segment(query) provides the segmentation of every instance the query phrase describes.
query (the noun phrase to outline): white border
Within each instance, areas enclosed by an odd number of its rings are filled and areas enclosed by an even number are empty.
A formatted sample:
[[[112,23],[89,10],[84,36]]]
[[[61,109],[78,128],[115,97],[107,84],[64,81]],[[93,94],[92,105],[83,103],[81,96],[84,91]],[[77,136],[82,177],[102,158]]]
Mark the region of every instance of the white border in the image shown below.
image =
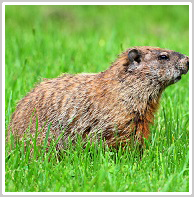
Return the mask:
[[[2,116],[2,191],[3,195],[60,195],[191,195],[192,193],[192,145],[191,141],[192,137],[192,65],[190,66],[189,89],[189,137],[190,141],[189,146],[189,192],[5,192],[5,106],[3,103],[5,103],[5,5],[189,5],[189,43],[192,43],[192,3],[190,2],[3,2],[2,4],[2,111],[3,109]],[[189,59],[190,65],[192,64],[192,44],[189,44]]]

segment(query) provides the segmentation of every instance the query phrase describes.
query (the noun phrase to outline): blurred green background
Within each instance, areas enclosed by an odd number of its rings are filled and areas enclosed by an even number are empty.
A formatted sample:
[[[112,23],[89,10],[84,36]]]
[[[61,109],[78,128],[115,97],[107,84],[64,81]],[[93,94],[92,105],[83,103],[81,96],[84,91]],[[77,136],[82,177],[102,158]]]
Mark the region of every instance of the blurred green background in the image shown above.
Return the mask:
[[[36,6],[26,5],[5,5],[5,122],[7,127],[12,113],[14,110],[17,102],[23,97],[38,83],[44,78],[53,78],[58,76],[65,72],[71,73],[88,72],[100,72],[108,68],[122,51],[134,46],[154,46],[171,49],[184,54],[189,55],[189,5],[103,5],[99,6],[91,5],[68,5],[54,6],[40,5]],[[27,166],[19,166],[16,171],[16,162],[9,162],[6,166],[6,191],[54,191],[56,177],[65,176],[70,177],[66,187],[60,179],[57,191],[71,191],[75,187],[74,191],[174,191],[189,191],[188,165],[189,135],[189,74],[183,76],[181,81],[167,88],[162,96],[160,109],[156,116],[154,125],[151,127],[152,139],[155,143],[152,147],[153,150],[148,151],[148,156],[141,162],[136,172],[132,170],[133,176],[124,170],[114,178],[108,168],[104,171],[102,162],[98,172],[87,169],[89,174],[81,174],[89,182],[97,174],[101,174],[101,177],[108,176],[105,182],[106,187],[101,184],[101,179],[91,188],[86,185],[79,185],[80,181],[72,179],[69,174],[69,170],[64,171],[63,164],[58,168],[48,167],[41,173],[34,167],[28,169],[32,170],[27,174],[22,170]],[[118,165],[114,166],[114,162],[108,164],[114,172],[120,168]],[[125,160],[132,169],[137,165],[128,160]],[[42,181],[46,171],[50,181]],[[32,173],[39,182],[45,184],[36,184],[32,178]],[[71,163],[68,167],[74,169],[74,163]],[[42,163],[34,163],[33,165],[44,166]],[[108,182],[110,176],[113,182]],[[106,186],[106,183],[110,185],[113,187]],[[16,157],[14,161],[18,161]]]

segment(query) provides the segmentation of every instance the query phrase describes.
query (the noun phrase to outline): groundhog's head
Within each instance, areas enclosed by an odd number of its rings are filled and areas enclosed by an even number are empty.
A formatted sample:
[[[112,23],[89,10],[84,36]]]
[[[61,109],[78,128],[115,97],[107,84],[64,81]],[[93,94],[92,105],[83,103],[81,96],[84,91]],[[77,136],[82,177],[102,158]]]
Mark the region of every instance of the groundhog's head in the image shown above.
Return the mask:
[[[134,48],[128,49],[125,53],[125,61],[127,58],[127,61],[125,65],[125,71],[134,75],[138,77],[142,78],[142,80],[148,80],[159,83],[161,86],[165,87],[167,86],[175,83],[181,79],[181,75],[187,73],[189,69],[189,60],[188,56],[186,56],[177,52],[170,50],[163,49],[154,47],[136,47]]]

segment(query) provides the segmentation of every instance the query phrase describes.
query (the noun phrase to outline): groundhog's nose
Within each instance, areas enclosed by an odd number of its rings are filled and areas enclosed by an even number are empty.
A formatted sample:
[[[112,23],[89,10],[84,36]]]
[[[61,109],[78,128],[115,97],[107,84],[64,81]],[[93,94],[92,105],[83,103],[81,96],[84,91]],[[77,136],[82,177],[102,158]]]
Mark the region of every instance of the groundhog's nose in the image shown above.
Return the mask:
[[[178,68],[181,72],[181,76],[183,74],[186,74],[188,72],[189,68],[189,59],[186,55],[186,57],[181,59],[180,62],[179,66],[178,64]]]
[[[187,61],[186,65],[189,71],[189,61]]]

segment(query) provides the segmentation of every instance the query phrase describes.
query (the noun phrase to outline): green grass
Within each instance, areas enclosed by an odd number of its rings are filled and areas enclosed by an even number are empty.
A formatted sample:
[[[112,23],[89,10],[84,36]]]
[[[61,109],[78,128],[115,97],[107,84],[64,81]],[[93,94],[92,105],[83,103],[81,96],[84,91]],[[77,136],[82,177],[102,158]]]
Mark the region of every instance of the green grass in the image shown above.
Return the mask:
[[[130,47],[148,45],[171,49],[189,55],[189,6],[71,6],[5,6],[5,43],[6,47],[5,54],[5,127],[7,128],[12,113],[16,107],[16,103],[32,89],[43,78],[54,78],[65,72],[71,73],[88,72],[99,72],[107,69],[110,65],[123,50]],[[79,142],[76,147],[70,147],[62,159],[57,159],[55,150],[50,151],[50,155],[46,155],[41,152],[46,146],[40,149],[36,147],[33,153],[30,153],[31,145],[24,151],[24,145],[21,141],[14,149],[10,150],[9,144],[5,144],[5,192],[12,192],[120,192],[189,192],[189,75],[187,74],[178,83],[167,88],[162,96],[160,108],[155,118],[155,123],[151,127],[151,137],[146,143],[146,147],[142,160],[135,156],[138,152],[129,150],[116,152],[89,144],[87,149],[82,149]]]

